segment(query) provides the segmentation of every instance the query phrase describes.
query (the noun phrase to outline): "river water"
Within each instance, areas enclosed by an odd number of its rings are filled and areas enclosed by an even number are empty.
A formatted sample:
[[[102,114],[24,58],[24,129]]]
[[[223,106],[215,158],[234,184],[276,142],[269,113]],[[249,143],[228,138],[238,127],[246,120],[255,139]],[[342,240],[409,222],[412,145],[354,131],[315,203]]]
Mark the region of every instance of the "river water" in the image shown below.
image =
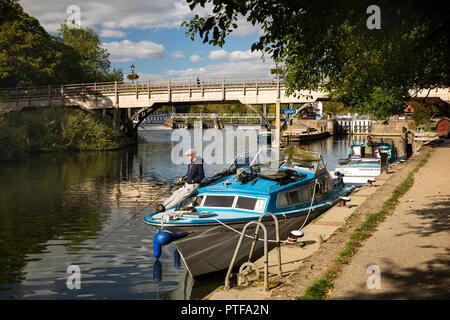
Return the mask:
[[[151,210],[146,206],[150,201],[165,197],[177,178],[185,174],[186,164],[172,164],[171,151],[178,143],[171,140],[173,131],[163,130],[140,131],[144,139],[137,147],[119,151],[31,155],[25,159],[1,163],[0,171],[0,299],[167,299],[200,298],[223,282],[223,276],[214,276],[194,281],[189,277],[184,266],[174,266],[173,245],[165,246],[160,259],[162,274],[155,276],[156,266],[152,251],[152,240],[156,229],[143,223],[142,217]],[[352,138],[343,136],[313,142],[304,146],[313,151],[321,151],[331,171],[338,159],[345,155]],[[223,169],[225,164],[205,164],[205,172],[207,176]],[[73,272],[73,265],[80,271],[79,278]]]

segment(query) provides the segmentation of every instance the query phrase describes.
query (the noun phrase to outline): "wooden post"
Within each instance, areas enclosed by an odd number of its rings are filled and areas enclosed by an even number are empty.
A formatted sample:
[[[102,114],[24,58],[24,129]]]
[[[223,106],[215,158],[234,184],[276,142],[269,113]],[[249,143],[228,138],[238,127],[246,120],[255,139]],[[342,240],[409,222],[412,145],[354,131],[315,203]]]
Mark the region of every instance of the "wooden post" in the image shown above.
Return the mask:
[[[192,96],[192,90],[191,83],[191,79],[189,79],[189,98],[193,97]]]
[[[280,99],[277,99],[276,102],[276,133],[274,147],[278,148],[279,146],[280,148],[281,134],[281,118],[280,120],[281,106]]]
[[[222,77],[222,100],[225,100],[225,84],[224,77]]]
[[[280,77],[278,72],[277,75],[277,99],[280,99]]]
[[[118,129],[120,128],[120,112],[119,105],[118,86],[118,81],[116,80],[114,84],[115,96],[115,102],[113,116],[113,128],[117,130]]]
[[[61,90],[60,88],[61,96],[61,101],[63,105],[65,103],[64,94],[64,84],[61,84]]]
[[[115,98],[115,107],[118,108],[119,104],[118,89],[118,81],[116,80],[114,84]]]
[[[97,107],[97,85],[95,81],[94,86],[94,95],[95,103],[95,107]]]
[[[138,99],[138,85],[136,81],[135,83],[135,89],[136,99]]]
[[[256,78],[256,85],[255,83],[256,87],[256,96],[258,96],[258,78]]]
[[[243,94],[245,97],[246,93],[245,80],[245,79],[243,81]]]
[[[150,100],[151,99],[150,86],[150,82],[149,80],[147,84],[148,88],[147,90],[148,90],[147,94],[148,92],[148,99]]]
[[[51,106],[51,86],[49,83],[48,88],[48,105]]]
[[[168,102],[171,102],[171,81],[169,78],[168,83]]]
[[[203,82],[205,81],[201,81],[201,96],[204,97],[204,85]]]
[[[27,90],[28,102],[28,106],[31,107],[31,96],[30,89],[31,89],[29,85]]]

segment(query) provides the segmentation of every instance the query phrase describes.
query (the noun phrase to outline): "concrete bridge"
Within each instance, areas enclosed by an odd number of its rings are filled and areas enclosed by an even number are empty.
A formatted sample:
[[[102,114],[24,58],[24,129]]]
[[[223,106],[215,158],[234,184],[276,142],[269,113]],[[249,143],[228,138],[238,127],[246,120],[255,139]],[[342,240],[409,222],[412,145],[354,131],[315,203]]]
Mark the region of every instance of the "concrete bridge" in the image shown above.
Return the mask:
[[[0,97],[5,109],[14,110],[20,110],[24,108],[57,105],[77,105],[84,109],[92,111],[101,109],[106,116],[108,109],[112,111],[114,127],[125,130],[128,135],[136,134],[137,128],[146,116],[164,105],[211,103],[241,103],[258,113],[271,128],[272,126],[262,112],[252,106],[256,104],[275,104],[277,109],[276,114],[280,114],[281,104],[312,102],[325,96],[325,92],[304,90],[290,96],[286,95],[286,88],[282,79],[269,77],[251,77],[232,79],[227,79],[223,77],[219,79],[174,79],[140,82],[110,82],[100,83],[52,85],[37,87],[0,89]],[[280,117],[277,115],[275,127],[280,129]]]
[[[271,104],[276,104],[276,117],[275,126],[279,134],[281,123],[280,116],[281,104],[300,103],[312,102],[325,97],[326,93],[321,91],[302,90],[291,96],[287,96],[284,81],[278,77],[251,77],[228,79],[222,77],[214,79],[174,79],[140,82],[114,82],[52,85],[36,87],[0,89],[0,102],[6,110],[19,110],[23,108],[57,105],[77,105],[86,110],[103,110],[103,114],[112,113],[114,126],[124,130],[129,134],[136,134],[138,125],[145,119],[145,117],[164,105],[212,103],[242,103],[259,114],[268,125],[272,127],[266,117],[252,105]],[[424,90],[417,92],[411,90],[411,94],[420,97],[438,97],[450,103],[450,93],[449,88],[441,89]]]
[[[53,85],[38,87],[2,89],[0,95],[8,98],[6,109],[20,109],[26,107],[34,107],[67,104],[72,105],[76,104],[88,109],[121,108],[148,108],[158,104],[220,103],[224,102],[228,103],[237,102],[244,104],[275,104],[277,99],[282,103],[299,103],[312,102],[324,96],[324,92],[302,91],[295,97],[286,95],[284,81],[271,78],[255,78],[224,79],[202,79],[198,81],[194,79],[171,79],[163,81],[129,82],[116,82],[81,84]]]

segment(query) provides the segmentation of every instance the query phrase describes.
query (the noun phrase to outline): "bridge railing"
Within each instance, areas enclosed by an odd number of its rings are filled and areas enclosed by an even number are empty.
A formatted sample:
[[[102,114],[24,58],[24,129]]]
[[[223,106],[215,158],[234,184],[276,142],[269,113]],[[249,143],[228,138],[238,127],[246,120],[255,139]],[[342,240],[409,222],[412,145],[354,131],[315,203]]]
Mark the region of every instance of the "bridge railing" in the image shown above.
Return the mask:
[[[260,89],[269,88],[276,88],[278,85],[276,79],[269,77],[250,77],[234,78],[230,79],[222,77],[223,78],[175,79],[139,81],[133,82],[111,82],[91,83],[69,84],[14,88],[6,88],[0,89],[0,95],[3,99],[20,101],[27,100],[53,100],[69,98],[74,98],[98,96],[103,95],[126,94],[150,94],[164,91],[168,92],[185,91],[193,91],[213,89],[222,90],[231,90],[235,89],[242,90],[254,88]],[[282,79],[280,81],[280,88],[284,88],[284,83]]]
[[[164,116],[178,118],[233,118],[258,118],[262,117],[259,114],[255,113],[155,113],[151,115],[154,116]],[[275,114],[273,113],[269,113],[265,116],[268,118],[275,118]]]

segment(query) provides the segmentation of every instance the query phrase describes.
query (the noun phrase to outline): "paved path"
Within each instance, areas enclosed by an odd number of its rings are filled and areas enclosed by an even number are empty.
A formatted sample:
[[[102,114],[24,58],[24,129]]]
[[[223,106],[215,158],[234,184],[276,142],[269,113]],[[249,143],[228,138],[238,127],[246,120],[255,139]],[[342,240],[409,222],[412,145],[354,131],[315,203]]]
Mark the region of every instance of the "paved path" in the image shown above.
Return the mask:
[[[372,237],[365,241],[349,265],[345,267],[341,276],[336,280],[333,292],[328,299],[450,299],[450,144],[447,140],[433,152],[426,165],[420,169],[414,176],[415,180],[412,187],[400,200],[398,205],[394,211],[378,228]],[[379,290],[374,281],[374,271],[368,273],[367,269],[370,265],[379,267],[380,275]],[[374,288],[369,289],[367,283],[370,276],[369,284]]]

